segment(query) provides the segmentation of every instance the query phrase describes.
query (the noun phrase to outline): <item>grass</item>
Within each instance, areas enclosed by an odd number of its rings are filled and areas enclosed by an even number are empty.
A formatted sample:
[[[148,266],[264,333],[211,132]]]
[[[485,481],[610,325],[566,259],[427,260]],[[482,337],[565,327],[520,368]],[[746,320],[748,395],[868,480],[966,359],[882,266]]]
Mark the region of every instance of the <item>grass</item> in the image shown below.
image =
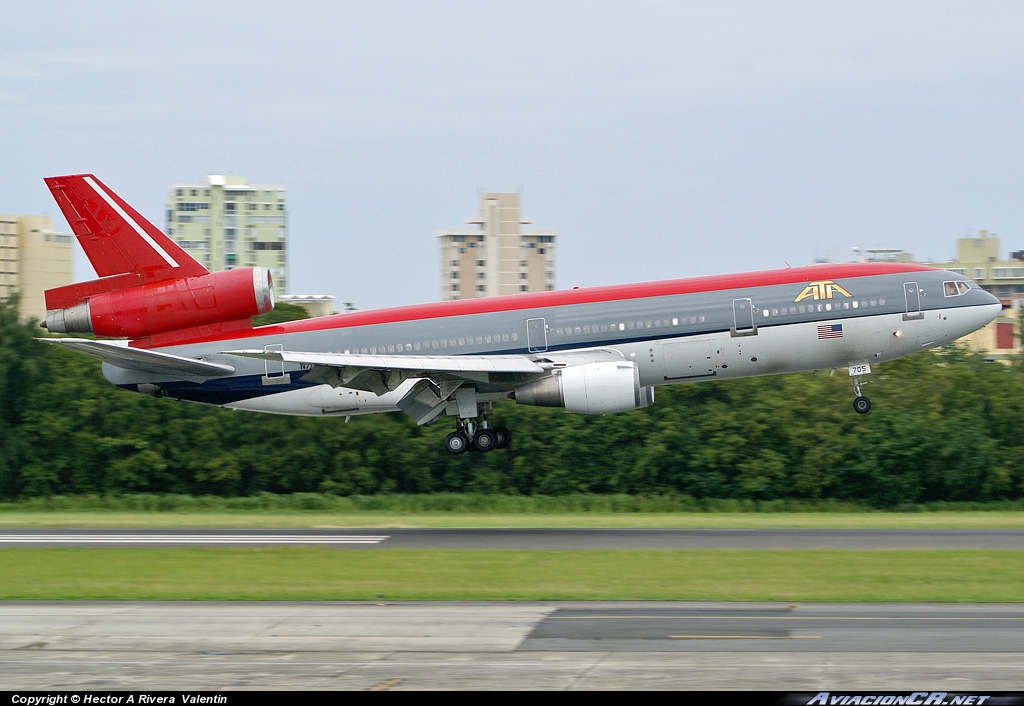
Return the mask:
[[[828,550],[624,551],[359,551],[304,547],[254,549],[203,548],[193,549],[0,549],[0,600],[374,600],[381,594],[388,600],[593,600],[850,601],[941,602],[1024,602],[1024,551],[926,550],[843,551]],[[338,498],[317,495],[228,499],[151,496],[52,498],[18,504],[0,504],[0,527],[131,528],[590,528],[1023,529],[1024,515],[1020,504],[910,506],[897,513],[844,504],[780,507],[721,502],[696,506],[691,499],[585,496],[562,498],[505,498],[442,495]]]
[[[339,512],[269,510],[264,512],[211,510],[167,511],[155,512],[94,510],[48,511],[8,509],[0,511],[0,527],[41,528],[45,527],[92,528],[332,528],[358,527],[375,528],[648,528],[768,529],[789,528],[825,529],[1024,529],[1024,511],[832,512],[759,513],[753,512],[626,513],[610,512],[493,513],[471,512]]]
[[[262,549],[0,549],[0,600],[339,600],[372,601],[382,594],[386,600],[684,600],[725,601],[1024,602],[1024,551],[910,550],[860,551],[807,550],[727,551],[681,550],[548,552],[542,551],[373,550],[366,551],[290,547]]]

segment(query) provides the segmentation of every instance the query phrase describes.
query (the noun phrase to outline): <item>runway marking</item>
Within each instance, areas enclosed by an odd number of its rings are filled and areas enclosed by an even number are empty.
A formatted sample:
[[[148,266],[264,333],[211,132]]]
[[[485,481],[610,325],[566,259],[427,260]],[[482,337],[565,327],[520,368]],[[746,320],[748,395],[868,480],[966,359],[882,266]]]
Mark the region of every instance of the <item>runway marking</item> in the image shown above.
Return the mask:
[[[114,534],[46,534],[34,535],[26,534],[6,535],[0,534],[0,544],[130,544],[327,544],[378,544],[390,538],[389,535],[242,535],[152,535],[142,534],[136,535]]]
[[[769,640],[782,639],[821,639],[821,635],[805,636],[794,635],[786,636],[767,636],[745,635],[669,635],[668,637],[674,639],[765,639]]]
[[[388,689],[400,683],[405,680],[402,678],[396,678],[376,685],[370,688],[369,691],[383,691]]]
[[[563,616],[551,615],[544,620],[657,620],[661,621],[670,620],[792,620],[815,621],[967,621],[1022,621],[1024,617],[1009,616],[1005,617],[972,616],[926,617],[909,617],[889,616],[867,617],[821,616],[756,616],[734,615],[725,616],[719,615],[657,615],[639,616],[617,615],[579,616]]]

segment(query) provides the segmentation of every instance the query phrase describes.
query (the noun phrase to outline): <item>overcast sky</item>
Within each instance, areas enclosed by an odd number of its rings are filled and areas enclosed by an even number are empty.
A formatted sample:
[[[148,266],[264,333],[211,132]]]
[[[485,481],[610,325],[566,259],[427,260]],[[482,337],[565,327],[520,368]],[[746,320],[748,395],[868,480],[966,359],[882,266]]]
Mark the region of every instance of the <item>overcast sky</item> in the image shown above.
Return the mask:
[[[94,173],[163,229],[168,185],[202,181],[211,173],[243,175],[252,183],[283,184],[288,188],[291,292],[332,294],[363,309],[438,299],[439,255],[435,232],[476,214],[479,191],[520,191],[535,228],[558,229],[556,286],[565,288],[807,264],[817,257],[852,258],[851,247],[898,247],[937,261],[953,257],[956,239],[986,228],[1003,238],[1003,251],[1024,249],[1024,4],[1018,1],[810,2],[395,0],[312,2],[38,2],[8,3],[0,13],[0,213],[53,214],[59,229],[67,228],[41,179],[56,174]],[[94,276],[80,256],[75,278]]]

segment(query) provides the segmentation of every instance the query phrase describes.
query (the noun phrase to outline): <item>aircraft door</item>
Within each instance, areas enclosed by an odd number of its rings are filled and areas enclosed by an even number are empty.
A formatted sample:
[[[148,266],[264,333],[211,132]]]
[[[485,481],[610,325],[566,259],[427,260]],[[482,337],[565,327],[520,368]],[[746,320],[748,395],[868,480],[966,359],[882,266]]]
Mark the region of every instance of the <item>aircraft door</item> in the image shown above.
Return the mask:
[[[757,334],[756,325],[754,321],[754,314],[752,300],[748,298],[733,299],[733,308],[734,326],[731,332],[731,336],[751,336]]]
[[[287,384],[291,382],[291,378],[290,374],[285,373],[285,363],[282,361],[272,361],[268,359],[265,362],[265,374],[262,378],[262,385],[268,385]],[[265,352],[283,352],[283,344],[271,344],[264,347]]]
[[[527,320],[527,339],[529,352],[543,352],[547,350],[546,329],[546,322],[544,318],[533,318]]]
[[[906,309],[903,320],[922,319],[924,315],[921,309],[920,296],[920,290],[917,282],[905,282],[904,289],[906,305]]]

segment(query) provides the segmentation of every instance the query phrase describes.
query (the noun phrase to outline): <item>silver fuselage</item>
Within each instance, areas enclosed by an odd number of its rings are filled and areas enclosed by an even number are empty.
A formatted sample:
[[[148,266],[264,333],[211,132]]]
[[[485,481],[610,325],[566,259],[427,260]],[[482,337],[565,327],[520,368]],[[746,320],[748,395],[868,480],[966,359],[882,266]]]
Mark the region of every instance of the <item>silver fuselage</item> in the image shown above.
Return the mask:
[[[275,350],[400,355],[465,355],[516,354],[558,363],[597,349],[637,364],[641,385],[649,386],[843,367],[887,361],[960,338],[988,324],[1000,311],[999,301],[959,274],[923,266],[881,265],[825,265],[737,275],[423,305],[371,312],[357,312],[258,328],[240,334],[160,348],[163,352],[229,364],[237,370],[233,376],[209,380],[174,379],[104,364],[104,374],[115,385],[169,397],[248,410],[301,415],[350,415],[397,410],[396,405],[415,380],[383,395],[308,381],[309,366],[257,360],[224,353],[239,348]],[[489,380],[485,374],[473,382],[482,400],[497,400],[515,393],[515,379]]]

